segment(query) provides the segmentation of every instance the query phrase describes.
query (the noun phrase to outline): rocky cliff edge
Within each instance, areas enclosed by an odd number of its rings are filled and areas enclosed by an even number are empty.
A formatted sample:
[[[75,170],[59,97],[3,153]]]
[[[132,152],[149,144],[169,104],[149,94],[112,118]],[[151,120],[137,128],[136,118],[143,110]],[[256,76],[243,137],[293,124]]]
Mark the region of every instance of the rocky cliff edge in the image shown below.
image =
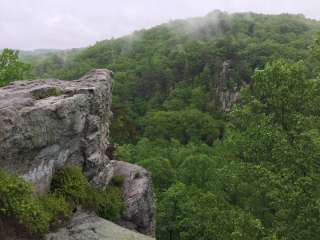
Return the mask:
[[[127,206],[123,219],[122,225],[145,234],[154,235],[154,204],[151,180],[149,173],[142,168],[126,163],[111,160],[107,155],[109,144],[109,127],[112,114],[110,109],[112,96],[112,72],[105,69],[97,69],[90,72],[79,80],[69,81],[56,80],[52,79],[48,80],[18,81],[0,89],[0,168],[22,176],[33,183],[38,194],[44,193],[49,190],[52,177],[56,169],[69,164],[80,166],[91,183],[103,187],[107,186],[111,178],[115,175],[123,175],[125,180],[123,188],[124,199]],[[95,216],[95,221],[107,227],[107,223]],[[97,235],[95,239],[109,239]],[[83,239],[81,238],[67,237],[63,239]],[[122,238],[126,239],[140,239],[138,238]]]

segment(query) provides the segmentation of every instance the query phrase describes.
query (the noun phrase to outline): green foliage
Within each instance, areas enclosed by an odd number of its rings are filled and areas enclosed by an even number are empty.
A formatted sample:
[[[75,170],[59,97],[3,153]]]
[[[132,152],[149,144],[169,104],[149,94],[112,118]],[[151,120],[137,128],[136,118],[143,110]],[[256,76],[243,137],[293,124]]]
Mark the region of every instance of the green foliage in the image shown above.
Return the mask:
[[[228,151],[233,153],[228,157],[234,166],[226,165],[223,178],[226,191],[232,203],[244,209],[249,209],[254,216],[258,217],[268,232],[278,238],[299,239],[316,239],[315,235],[318,231],[316,225],[316,216],[308,210],[316,209],[319,196],[319,191],[314,188],[319,180],[319,171],[317,165],[320,145],[309,132],[317,132],[318,126],[311,123],[309,119],[316,122],[319,120],[319,112],[312,110],[314,106],[319,104],[318,93],[314,92],[314,86],[320,83],[305,79],[302,63],[290,64],[283,61],[278,61],[267,65],[265,69],[256,73],[254,85],[249,89],[249,96],[243,99],[243,104],[234,110],[232,121],[238,133],[234,135],[232,140],[222,152],[221,158],[226,159],[224,152]],[[307,225],[301,222],[304,217]]]
[[[295,113],[308,111],[304,105],[308,97],[307,81],[305,75],[304,63],[300,62],[296,64],[290,65],[283,61],[277,61],[267,65],[264,70],[258,71],[255,73],[254,78],[253,90],[252,95],[260,102],[264,112],[268,114],[272,114],[275,122],[287,130],[293,127],[289,125]]]
[[[316,38],[312,45],[310,47],[310,52],[311,52],[310,56],[310,60],[313,64],[312,65],[308,70],[315,73],[316,74],[318,74],[318,79],[320,76],[320,69],[319,65],[320,61],[320,33],[318,33]]]
[[[160,192],[165,190],[169,188],[171,184],[175,183],[175,178],[176,173],[172,166],[171,161],[165,158],[154,158],[150,156],[150,158],[139,161],[139,164],[144,167],[152,173],[152,178],[153,182],[156,187],[157,193],[158,191]]]
[[[128,144],[119,147],[118,154],[121,158],[130,160],[144,166],[151,171],[158,197],[157,230],[159,239],[312,239],[317,239],[319,216],[318,208],[320,193],[317,187],[320,182],[320,172],[317,164],[320,154],[319,127],[320,113],[316,106],[320,105],[319,93],[320,81],[307,79],[303,62],[291,63],[281,60],[267,65],[265,69],[256,72],[253,84],[242,95],[242,100],[229,115],[229,120],[222,139],[214,142],[213,146],[190,141],[186,145],[177,140],[165,140],[160,133],[168,128],[174,131],[179,127],[174,121],[170,122],[168,117],[163,118],[163,122],[157,120],[153,128],[162,129],[149,135],[150,139],[143,138],[135,145]]]
[[[4,49],[0,55],[0,87],[6,85],[10,82],[14,80],[19,80],[23,79],[27,76],[28,72],[30,69],[30,65],[27,64],[20,61],[18,56],[19,52],[9,49]]]
[[[16,202],[20,200],[21,199],[30,197],[32,194],[32,189],[31,184],[28,183],[22,179],[8,174],[1,170],[0,173],[1,185],[0,183],[1,195],[1,212],[2,214],[6,214],[14,209]]]
[[[87,179],[83,174],[81,168],[74,166],[67,166],[63,168],[58,170],[53,177],[51,184],[51,189],[54,193],[59,194],[66,198],[69,201],[76,205],[83,203],[86,196],[86,192],[88,185]]]
[[[22,225],[27,231],[29,233],[33,235],[43,235],[43,234],[48,232],[49,228],[50,220],[51,222],[50,216],[38,201],[34,199],[30,198],[28,199],[23,199],[17,202],[13,207],[12,216],[17,219],[18,223]]]
[[[151,171],[157,196],[157,238],[161,240],[208,239],[275,239],[316,240],[320,234],[319,190],[320,178],[319,160],[320,156],[320,122],[319,37],[320,23],[298,15],[227,14],[216,10],[203,18],[175,21],[146,30],[136,32],[126,37],[104,41],[60,59],[51,57],[46,61],[35,63],[33,69],[35,75],[60,77],[70,79],[78,77],[91,68],[111,68],[115,73],[113,107],[114,117],[111,132],[113,141],[121,144],[117,150],[117,157],[143,166]],[[239,91],[242,87],[240,103],[229,113],[219,113],[217,101],[222,92]],[[223,64],[227,61],[231,63],[227,79],[222,79]],[[93,208],[102,215],[109,210],[100,204],[93,204]],[[95,199],[103,199],[103,193],[88,194]]]
[[[124,180],[122,176],[114,176],[111,181],[112,185],[103,190],[90,186],[80,168],[75,166],[67,166],[55,172],[51,185],[51,189],[55,194],[57,196],[61,196],[74,206],[81,204],[85,208],[96,212],[99,216],[112,221],[118,221],[124,208],[124,203],[121,194],[120,186],[121,186]],[[66,214],[67,218],[67,208],[57,209],[52,205],[52,211],[56,212],[60,211],[60,214]]]
[[[88,183],[80,168],[73,166],[68,166],[57,171],[53,177],[52,186],[52,192],[41,196],[35,196],[31,184],[19,177],[9,174],[4,171],[0,170],[0,218],[1,222],[11,222],[14,220],[14,227],[22,228],[26,233],[32,236],[41,236],[48,232],[50,227],[58,227],[65,223],[71,216],[74,209],[78,204],[82,204],[85,209],[96,212],[101,217],[113,221],[118,221],[125,207],[120,188],[115,186],[108,187],[104,190],[92,187]],[[118,183],[122,179],[119,176]]]
[[[202,142],[206,143],[210,146],[218,137],[220,132],[219,131],[222,127],[220,123],[213,118],[207,113],[203,113],[197,110],[186,110],[184,111],[168,111],[152,112],[146,116],[145,124],[146,126],[144,132],[145,137],[152,139],[161,138],[166,139],[164,140],[177,139],[182,143],[186,144],[190,141],[195,142]]]
[[[163,194],[163,198],[159,206],[158,217],[160,222],[158,232],[158,239],[201,239],[205,240],[209,239],[260,239],[263,232],[263,227],[259,220],[241,210],[233,209],[225,202],[210,192],[203,192],[194,188],[190,188],[179,182],[169,188],[167,192]]]
[[[69,203],[65,200],[63,196],[55,194],[47,194],[40,197],[39,200],[42,207],[49,214],[50,224],[52,226],[58,226],[62,223],[70,218],[72,214],[72,209]]]
[[[213,172],[211,168],[216,166],[215,165],[214,160],[207,155],[203,154],[194,154],[185,158],[180,166],[179,175],[179,179],[183,182],[188,185],[192,185],[192,184],[200,188],[204,189],[208,188],[207,184],[209,183],[211,178],[215,176],[211,176],[212,172]]]
[[[122,198],[122,194],[119,188],[117,187],[109,186],[111,187],[108,187],[104,190],[93,188],[88,189],[87,196],[84,205],[87,209],[94,211],[101,217],[112,221],[117,222],[120,218],[125,206]]]
[[[184,21],[175,21],[146,30],[138,31],[126,37],[98,42],[89,48],[62,53],[50,54],[46,58],[42,56],[28,60],[33,66],[33,74],[38,77],[57,77],[63,79],[75,79],[93,68],[109,68],[115,72],[115,80],[113,92],[113,107],[114,116],[111,128],[112,140],[120,144],[135,143],[144,135],[145,126],[141,126],[142,122],[150,112],[168,111],[178,111],[194,109],[204,112],[216,113],[217,87],[220,81],[224,61],[231,60],[233,64],[228,74],[229,78],[226,84],[227,89],[239,89],[244,82],[249,83],[255,69],[264,67],[266,63],[281,58],[296,61],[306,58],[307,75],[314,76],[319,65],[311,57],[309,46],[313,43],[320,26],[319,22],[307,19],[299,15],[290,15],[284,14],[275,16],[250,13],[242,14],[230,14],[223,12],[215,11],[202,18],[189,19]],[[315,46],[312,51],[317,55]]]
[[[0,171],[0,218],[5,219],[9,217],[16,218],[17,224],[21,224],[23,228],[25,228],[28,233],[33,234],[40,235],[48,231],[50,219],[50,217],[43,207],[37,199],[33,197],[33,192],[31,184],[25,181],[21,178],[7,173],[1,170]]]

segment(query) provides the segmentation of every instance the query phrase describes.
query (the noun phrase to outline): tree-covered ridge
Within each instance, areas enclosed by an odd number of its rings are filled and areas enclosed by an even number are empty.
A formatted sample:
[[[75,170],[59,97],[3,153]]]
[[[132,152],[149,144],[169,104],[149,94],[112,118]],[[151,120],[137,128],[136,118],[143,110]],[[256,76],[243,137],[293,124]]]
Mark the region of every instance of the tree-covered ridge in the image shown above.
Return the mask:
[[[264,15],[251,13],[241,14],[228,14],[217,10],[204,17],[186,20],[178,20],[146,30],[138,31],[122,38],[103,41],[83,50],[72,51],[67,54],[52,54],[40,61],[36,58],[32,60],[33,64],[33,72],[36,77],[56,77],[62,79],[75,79],[93,68],[109,68],[115,72],[115,79],[113,107],[115,114],[113,137],[116,142],[136,141],[141,135],[141,126],[139,118],[150,111],[159,110],[174,110],[192,107],[199,110],[213,113],[216,109],[216,90],[221,74],[223,63],[228,60],[232,60],[232,67],[227,87],[231,89],[236,88],[250,81],[255,68],[261,68],[268,62],[281,58],[296,61],[309,58],[308,48],[314,39],[315,33],[320,30],[320,23],[316,21],[307,19],[300,15]],[[308,67],[308,74],[312,75],[316,66],[309,60]]]
[[[306,49],[312,41],[312,34],[319,30],[320,26],[317,21],[307,19],[300,15],[264,15],[251,13],[241,14],[229,14],[218,11],[214,11],[203,18],[197,18],[186,20],[178,20],[146,30],[138,31],[122,38],[102,41],[88,48],[81,50],[69,52],[69,59],[59,54],[50,56],[47,62],[45,61],[34,67],[34,73],[38,76],[46,75],[50,77],[71,78],[79,77],[85,72],[93,67],[108,67],[117,72],[123,71],[127,72],[127,65],[134,67],[132,70],[143,70],[137,63],[144,63],[150,66],[167,63],[171,67],[175,67],[176,73],[183,73],[183,69],[190,73],[196,73],[203,69],[205,65],[209,63],[213,64],[213,56],[228,59],[236,57],[246,60],[253,68],[261,67],[269,60],[281,57],[299,59],[306,54]],[[60,61],[62,66],[51,66],[52,68],[45,71],[40,66]],[[193,66],[192,60],[196,61]],[[65,66],[64,70],[59,68]],[[187,64],[192,66],[184,66]]]
[[[215,11],[202,18],[175,21],[147,30],[139,31],[129,36],[100,42],[63,60],[56,54],[32,67],[36,76],[51,76],[72,79],[92,68],[110,67],[115,74],[112,133],[113,142],[118,143],[118,157],[142,165],[152,172],[157,198],[157,238],[162,240],[217,239],[263,239],[267,240],[302,239],[319,239],[320,205],[320,145],[319,124],[320,84],[319,80],[320,42],[315,36],[320,29],[320,23],[297,15],[229,14]],[[222,113],[217,105],[217,96],[221,90],[222,70],[227,60],[231,62],[228,79],[223,90],[241,91],[241,97],[230,113]]]
[[[222,140],[216,140],[212,147],[198,141],[185,144],[177,140],[166,140],[160,133],[159,137],[142,138],[137,145],[124,145],[119,148],[119,156],[140,164],[152,172],[158,198],[158,239],[317,239],[319,235],[320,210],[319,206],[320,192],[318,187],[320,182],[319,160],[320,154],[319,127],[320,113],[318,109],[320,92],[320,80],[308,80],[304,62],[290,63],[280,60],[267,65],[264,70],[256,71],[251,87],[243,91],[241,103],[228,115],[229,120]]]

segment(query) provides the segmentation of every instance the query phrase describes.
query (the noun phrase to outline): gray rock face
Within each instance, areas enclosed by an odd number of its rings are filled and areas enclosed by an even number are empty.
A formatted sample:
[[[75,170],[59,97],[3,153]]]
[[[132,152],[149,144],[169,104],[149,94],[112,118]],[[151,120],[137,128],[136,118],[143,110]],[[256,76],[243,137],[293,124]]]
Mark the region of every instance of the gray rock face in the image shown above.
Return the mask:
[[[231,60],[228,60],[223,63],[221,72],[220,77],[216,91],[217,100],[219,107],[219,109],[225,112],[226,112],[230,111],[233,104],[239,99],[240,95],[240,90],[238,87],[228,88],[228,83],[231,79],[231,78],[232,62]]]
[[[55,233],[51,233],[46,236],[44,240],[155,240],[152,238],[144,235],[128,230],[108,221],[98,217],[92,214],[80,213],[76,213],[68,226],[59,230]]]
[[[83,167],[86,174],[92,181],[106,183],[110,177],[108,165],[110,161],[106,154],[108,144],[109,124],[112,115],[110,109],[111,102],[112,74],[107,70],[101,69],[92,71],[82,78],[74,81],[49,80],[17,81],[8,86],[0,88],[0,167],[20,175],[34,183],[38,192],[44,192],[48,189],[52,175],[56,168],[68,164],[75,164]]]
[[[114,174],[115,176],[119,175],[124,177],[124,180],[122,188],[123,190],[123,197],[126,204],[126,209],[120,224],[125,227],[151,236],[155,236],[155,213],[154,196],[151,177],[148,171],[141,167],[128,163],[120,161],[111,161],[113,168]]]
[[[91,182],[101,187],[106,187],[114,175],[124,176],[123,195],[127,207],[121,222],[123,226],[148,235],[154,236],[155,222],[154,218],[155,212],[154,199],[150,174],[143,168],[125,162],[109,160],[114,147],[108,141],[110,120],[112,115],[110,110],[112,94],[112,72],[104,69],[98,69],[90,72],[79,80],[72,81],[50,80],[17,81],[8,86],[0,88],[0,167],[6,170],[22,176],[33,183],[38,193],[44,193],[49,189],[52,177],[56,169],[68,164],[81,166],[84,172]],[[57,233],[48,235],[47,239],[70,239],[74,240],[91,239],[97,240],[108,239],[138,239],[152,239],[142,235],[126,230],[96,216],[83,213],[76,215],[68,226]]]

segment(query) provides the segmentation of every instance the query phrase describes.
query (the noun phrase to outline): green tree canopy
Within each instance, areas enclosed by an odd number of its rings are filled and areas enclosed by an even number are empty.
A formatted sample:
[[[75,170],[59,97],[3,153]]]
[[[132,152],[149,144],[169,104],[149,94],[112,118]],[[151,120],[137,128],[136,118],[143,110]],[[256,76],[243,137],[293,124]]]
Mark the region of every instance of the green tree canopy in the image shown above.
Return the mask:
[[[30,69],[30,65],[24,63],[19,60],[19,52],[14,50],[8,49],[4,49],[0,55],[0,86],[3,86],[14,80],[20,80],[24,79],[27,75],[27,74]]]

